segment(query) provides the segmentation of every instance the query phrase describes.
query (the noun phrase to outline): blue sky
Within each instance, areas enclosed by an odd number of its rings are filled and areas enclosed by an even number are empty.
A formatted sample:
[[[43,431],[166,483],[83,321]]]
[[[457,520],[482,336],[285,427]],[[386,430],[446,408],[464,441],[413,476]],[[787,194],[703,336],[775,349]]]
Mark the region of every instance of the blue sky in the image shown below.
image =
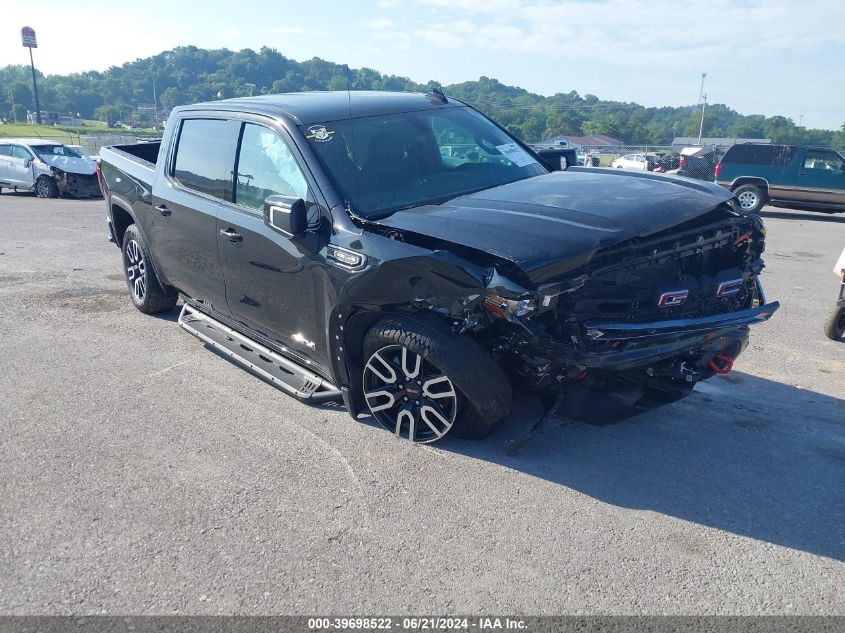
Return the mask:
[[[310,3],[281,0],[248,0],[238,3],[209,0],[145,0],[137,4],[89,0],[79,3],[12,3],[6,0],[0,30],[0,65],[29,62],[27,52],[20,44],[19,28],[27,24],[37,30],[40,48],[35,50],[36,65],[47,74],[102,69],[180,45],[231,49],[273,47],[297,61],[314,57],[409,77],[420,82],[434,79],[446,84],[487,76],[546,95],[570,91],[650,105],[684,105],[697,103],[701,72],[708,72],[704,88],[710,102],[725,103],[744,114],[783,114],[809,127],[839,128],[845,120],[845,0],[695,0],[691,2],[652,0],[384,0]]]

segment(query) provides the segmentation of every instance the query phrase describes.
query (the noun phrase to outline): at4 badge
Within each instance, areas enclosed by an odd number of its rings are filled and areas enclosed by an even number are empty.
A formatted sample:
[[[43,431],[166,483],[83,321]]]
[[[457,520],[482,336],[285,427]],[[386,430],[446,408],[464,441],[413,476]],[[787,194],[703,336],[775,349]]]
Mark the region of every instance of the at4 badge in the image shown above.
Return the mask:
[[[326,125],[313,125],[307,128],[308,133],[306,136],[307,139],[322,143],[331,141],[335,131],[327,129]]]

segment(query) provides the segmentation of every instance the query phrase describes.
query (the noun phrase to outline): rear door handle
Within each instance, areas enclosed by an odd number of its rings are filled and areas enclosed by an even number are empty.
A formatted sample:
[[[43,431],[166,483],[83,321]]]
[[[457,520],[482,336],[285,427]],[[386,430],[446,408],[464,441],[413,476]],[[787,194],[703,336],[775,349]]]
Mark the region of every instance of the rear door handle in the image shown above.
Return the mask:
[[[159,205],[154,208],[161,213],[161,215],[166,217],[171,216],[172,212],[167,206],[163,205]]]
[[[231,228],[221,229],[220,234],[227,238],[230,242],[237,243],[243,241],[243,237],[238,232]]]

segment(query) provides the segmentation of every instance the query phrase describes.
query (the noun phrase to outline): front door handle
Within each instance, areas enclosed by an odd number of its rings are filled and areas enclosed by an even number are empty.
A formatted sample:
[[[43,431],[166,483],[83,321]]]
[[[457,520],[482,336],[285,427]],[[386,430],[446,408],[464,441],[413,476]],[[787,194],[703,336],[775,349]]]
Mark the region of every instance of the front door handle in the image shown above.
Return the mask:
[[[220,234],[227,238],[230,242],[237,243],[243,241],[243,237],[238,232],[231,228],[221,229]]]
[[[167,206],[163,205],[159,205],[154,208],[161,213],[161,215],[165,217],[169,217],[172,213],[172,212]]]

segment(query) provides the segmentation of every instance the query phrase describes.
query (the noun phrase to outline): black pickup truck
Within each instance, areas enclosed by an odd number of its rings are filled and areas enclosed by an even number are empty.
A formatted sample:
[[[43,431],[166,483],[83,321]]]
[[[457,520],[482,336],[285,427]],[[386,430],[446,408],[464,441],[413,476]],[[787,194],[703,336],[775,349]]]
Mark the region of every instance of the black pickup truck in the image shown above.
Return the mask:
[[[112,239],[120,246],[131,299],[143,313],[170,310],[183,297],[180,325],[210,346],[286,392],[309,403],[341,399],[354,418],[368,413],[393,433],[420,443],[439,439],[452,429],[468,437],[484,437],[510,412],[514,384],[550,395],[588,389],[645,408],[688,395],[696,382],[727,371],[747,343],[748,325],[768,320],[779,304],[766,302],[759,280],[764,231],[759,216],[740,214],[731,194],[713,184],[650,174],[587,168],[552,171],[531,150],[467,104],[438,94],[345,92],[269,95],[175,108],[160,143],[118,146],[101,151],[101,176]]]

